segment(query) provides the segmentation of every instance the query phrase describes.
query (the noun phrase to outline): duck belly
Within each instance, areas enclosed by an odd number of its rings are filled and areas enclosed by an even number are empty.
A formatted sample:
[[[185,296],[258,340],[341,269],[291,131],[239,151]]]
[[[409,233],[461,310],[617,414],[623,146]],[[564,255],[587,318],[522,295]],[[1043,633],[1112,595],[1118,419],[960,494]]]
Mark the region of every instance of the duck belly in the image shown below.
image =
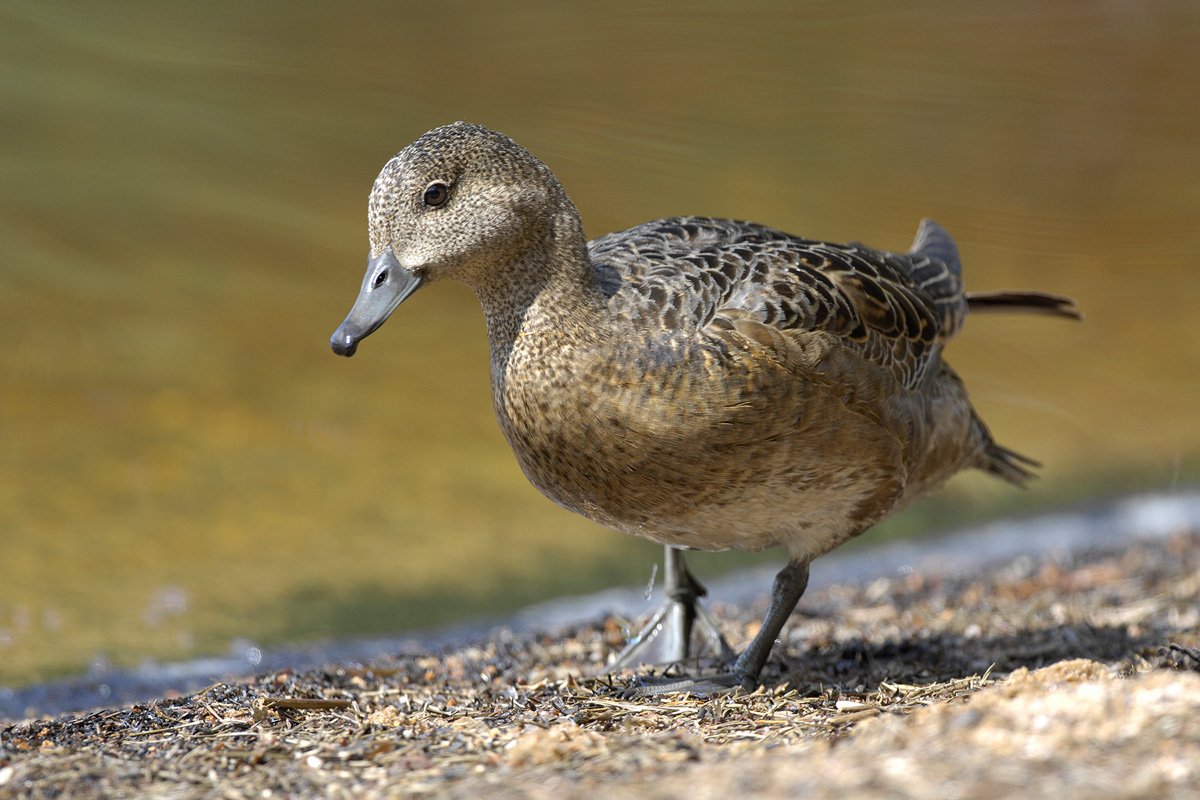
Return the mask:
[[[759,364],[745,358],[722,360],[720,351],[707,351],[685,358],[633,361],[591,356],[586,369],[536,375],[530,382],[520,373],[508,375],[496,397],[499,422],[528,479],[550,499],[605,526],[665,544],[704,550],[786,548],[793,557],[811,558],[832,549],[911,500],[909,485],[929,491],[963,466],[959,457],[931,467],[924,456],[931,441],[945,442],[959,435],[938,431],[929,396],[888,385],[868,386],[861,379],[851,392],[822,375],[808,380],[773,363]]]

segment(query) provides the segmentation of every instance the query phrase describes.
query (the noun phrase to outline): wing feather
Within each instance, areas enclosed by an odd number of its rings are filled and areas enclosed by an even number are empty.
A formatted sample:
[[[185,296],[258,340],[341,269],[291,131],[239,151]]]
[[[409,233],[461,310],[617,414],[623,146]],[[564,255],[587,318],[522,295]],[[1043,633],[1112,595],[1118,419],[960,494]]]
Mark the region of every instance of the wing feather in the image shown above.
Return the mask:
[[[752,320],[793,338],[812,333],[832,334],[869,360],[890,371],[903,386],[916,387],[935,367],[941,343],[957,332],[966,308],[956,254],[951,265],[937,258],[954,245],[936,223],[924,222],[912,254],[895,254],[855,244],[840,245],[804,239],[747,222],[694,217],[659,220],[594,240],[589,246],[601,290],[608,295],[611,309],[636,325],[651,328],[709,327],[717,320]]]

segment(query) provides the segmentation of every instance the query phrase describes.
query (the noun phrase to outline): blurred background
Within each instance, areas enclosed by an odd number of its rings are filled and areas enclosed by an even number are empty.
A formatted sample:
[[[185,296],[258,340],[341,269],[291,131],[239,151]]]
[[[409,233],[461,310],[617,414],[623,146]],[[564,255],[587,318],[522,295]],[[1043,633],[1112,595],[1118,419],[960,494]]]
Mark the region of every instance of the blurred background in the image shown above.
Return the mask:
[[[1031,288],[1074,295],[1089,317],[1084,325],[1037,317],[974,317],[948,353],[1000,443],[1044,461],[1043,479],[1024,492],[972,474],[863,538],[931,534],[966,523],[1153,489],[1185,492],[1200,484],[1200,273],[1200,5],[1189,2],[863,2],[409,3],[84,2],[0,1],[0,637],[0,686],[75,674],[97,660],[127,665],[226,651],[235,639],[269,644],[428,627],[479,613],[500,614],[539,599],[646,581],[660,549],[560,510],[527,484],[492,419],[483,318],[469,290],[445,283],[415,297],[349,361],[330,354],[327,339],[353,303],[366,262],[366,196],[382,163],[423,131],[461,118],[505,131],[552,168],[580,209],[589,237],[676,213],[745,217],[801,235],[906,250],[921,216],[936,217],[959,239],[970,289]],[[781,553],[694,558],[700,577]]]

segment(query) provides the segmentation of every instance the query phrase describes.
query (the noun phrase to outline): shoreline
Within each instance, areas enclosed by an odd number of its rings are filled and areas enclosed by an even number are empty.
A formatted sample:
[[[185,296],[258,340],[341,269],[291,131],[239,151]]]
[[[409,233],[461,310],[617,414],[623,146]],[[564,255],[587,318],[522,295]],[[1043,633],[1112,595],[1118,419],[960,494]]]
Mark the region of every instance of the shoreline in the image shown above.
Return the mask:
[[[230,654],[126,669],[95,670],[77,677],[18,687],[0,687],[0,724],[34,716],[48,717],[122,705],[195,691],[216,682],[243,681],[253,676],[287,669],[297,671],[335,664],[364,664],[378,659],[463,647],[500,630],[518,636],[573,627],[606,614],[635,618],[653,609],[656,603],[636,587],[619,587],[579,597],[565,597],[529,606],[506,618],[470,619],[447,626],[384,637],[364,637],[267,648],[248,641],[234,642]],[[814,562],[809,592],[838,583],[863,583],[874,579],[915,572],[945,578],[958,577],[1016,557],[1042,558],[1051,553],[1074,554],[1113,546],[1121,542],[1161,538],[1180,531],[1200,529],[1200,493],[1149,493],[1129,496],[1081,509],[1044,514],[1022,519],[1003,519],[930,537],[880,544],[844,552],[837,551]],[[777,569],[773,566],[740,570],[706,582],[712,604],[751,605],[764,597]]]

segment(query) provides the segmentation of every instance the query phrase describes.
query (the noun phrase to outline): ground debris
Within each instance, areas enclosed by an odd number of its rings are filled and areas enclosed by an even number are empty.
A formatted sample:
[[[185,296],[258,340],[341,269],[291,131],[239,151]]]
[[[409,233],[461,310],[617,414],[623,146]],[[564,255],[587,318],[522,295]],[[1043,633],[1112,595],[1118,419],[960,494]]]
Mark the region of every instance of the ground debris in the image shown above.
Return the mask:
[[[602,797],[629,795],[700,798],[729,796],[987,797],[1020,792],[1023,797],[1197,796],[1200,787],[1200,534],[1182,534],[1112,552],[1038,560],[1019,558],[963,579],[913,574],[829,587],[806,597],[764,673],[765,686],[750,694],[624,697],[638,675],[593,676],[614,648],[612,631],[626,621],[606,619],[549,635],[518,637],[503,632],[459,650],[300,673],[280,671],[240,684],[218,684],[186,697],[51,719],[28,720],[0,728],[0,795],[37,798],[130,796],[211,797],[509,796]],[[729,607],[717,610],[736,646],[749,640],[762,609]]]

